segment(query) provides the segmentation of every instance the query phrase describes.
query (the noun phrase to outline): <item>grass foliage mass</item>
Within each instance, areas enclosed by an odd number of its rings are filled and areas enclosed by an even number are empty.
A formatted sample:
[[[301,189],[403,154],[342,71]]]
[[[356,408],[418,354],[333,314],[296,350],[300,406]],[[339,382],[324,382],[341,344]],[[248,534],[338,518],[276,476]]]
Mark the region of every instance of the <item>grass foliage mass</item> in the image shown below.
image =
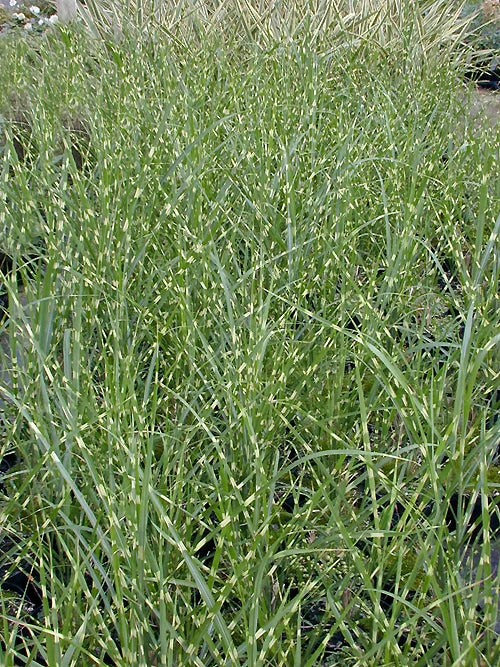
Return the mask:
[[[0,41],[2,126],[0,220],[2,250],[10,255],[21,279],[6,275],[3,287],[8,315],[2,319],[1,458],[15,450],[19,462],[4,475],[1,495],[2,573],[27,567],[43,594],[41,609],[33,615],[2,591],[0,611],[2,664],[95,665],[470,665],[498,663],[498,577],[491,572],[498,483],[498,237],[499,229],[498,128],[473,129],[458,79],[460,35],[440,45],[412,19],[385,41],[353,29],[354,15],[319,32],[306,22],[289,34],[251,41],[253,13],[247,10],[248,30],[175,37],[153,28],[141,39],[95,40],[78,26],[54,29],[34,41],[8,34]],[[478,547],[466,549],[473,533],[467,521],[478,500],[482,508]],[[464,499],[453,531],[446,519],[451,497]],[[474,579],[463,567],[464,553],[481,559]]]

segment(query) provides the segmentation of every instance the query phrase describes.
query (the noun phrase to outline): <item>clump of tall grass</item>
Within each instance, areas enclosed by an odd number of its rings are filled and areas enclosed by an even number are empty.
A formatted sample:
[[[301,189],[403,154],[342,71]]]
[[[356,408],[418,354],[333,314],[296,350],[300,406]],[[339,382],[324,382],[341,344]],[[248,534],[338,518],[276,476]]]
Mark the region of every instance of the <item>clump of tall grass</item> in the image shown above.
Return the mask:
[[[333,35],[341,42],[358,43],[375,42],[386,48],[392,48],[403,40],[422,56],[444,45],[455,44],[462,39],[472,18],[463,18],[464,2],[451,3],[447,0],[421,0],[414,2],[407,0],[327,0],[161,0],[129,0],[121,2],[114,0],[87,0],[82,14],[95,33],[118,35],[123,27],[129,31],[132,24],[143,36],[154,26],[155,31],[159,28],[176,39],[201,42],[213,35],[223,39],[242,38],[258,44],[268,45],[278,40],[292,39],[305,32],[312,42],[321,41],[327,34],[331,40]],[[425,44],[425,53],[420,51]]]
[[[3,387],[3,447],[17,450],[20,462],[3,479],[2,532],[10,540],[8,569],[32,562],[44,603],[33,618],[2,595],[2,660],[54,665],[205,665],[434,664],[468,664],[497,657],[497,578],[489,575],[498,457],[494,389],[497,382],[498,184],[491,176],[498,168],[498,128],[479,142],[449,81],[454,75],[450,60],[420,59],[403,39],[394,50],[363,38],[363,53],[345,25],[346,47],[316,49],[306,30],[265,46],[212,35],[188,51],[181,40],[124,38],[116,43],[93,41],[76,27],[46,35],[38,44],[10,38],[0,46],[4,98],[0,226],[25,288],[6,278],[10,317],[1,321],[2,333],[14,348],[23,335],[23,357],[12,353],[11,384]],[[485,567],[474,581],[460,566],[471,531],[465,519],[477,497],[483,502],[480,555]],[[448,504],[453,495],[467,496],[454,532],[447,525]],[[29,276],[21,258],[38,246],[41,259]],[[10,113],[8,93],[26,101],[22,115]]]

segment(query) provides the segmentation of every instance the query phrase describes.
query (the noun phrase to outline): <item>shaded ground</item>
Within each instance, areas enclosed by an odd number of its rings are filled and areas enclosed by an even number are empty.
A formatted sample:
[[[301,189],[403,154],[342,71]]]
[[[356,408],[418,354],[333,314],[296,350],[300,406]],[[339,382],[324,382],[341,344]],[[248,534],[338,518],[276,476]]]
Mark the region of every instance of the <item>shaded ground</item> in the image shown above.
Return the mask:
[[[494,92],[478,89],[472,93],[473,97],[473,105],[471,113],[473,119],[477,122],[477,126],[480,127],[484,121],[491,126],[496,125],[498,122],[500,114],[500,96],[498,92]]]

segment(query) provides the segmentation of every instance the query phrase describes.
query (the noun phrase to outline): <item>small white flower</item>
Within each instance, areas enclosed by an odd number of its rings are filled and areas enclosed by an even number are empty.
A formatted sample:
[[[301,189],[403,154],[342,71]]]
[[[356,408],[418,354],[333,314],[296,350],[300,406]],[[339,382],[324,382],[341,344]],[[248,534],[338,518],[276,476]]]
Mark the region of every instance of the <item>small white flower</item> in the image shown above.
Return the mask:
[[[48,19],[49,22],[53,24],[54,24],[58,23],[58,19],[59,21],[57,14],[52,14]]]
[[[13,13],[12,17],[20,21],[24,21],[26,18],[25,14],[21,12],[17,13]]]
[[[40,26],[44,24],[45,23],[45,19],[43,18],[42,18],[38,20],[38,25],[40,25]]]
[[[9,4],[12,8],[13,7],[17,5],[17,0],[10,0]]]
[[[24,25],[24,29],[28,31],[31,30],[32,30],[33,27],[31,23],[27,23]]]
[[[33,5],[29,7],[30,12],[36,15],[38,15],[40,12],[40,7]]]

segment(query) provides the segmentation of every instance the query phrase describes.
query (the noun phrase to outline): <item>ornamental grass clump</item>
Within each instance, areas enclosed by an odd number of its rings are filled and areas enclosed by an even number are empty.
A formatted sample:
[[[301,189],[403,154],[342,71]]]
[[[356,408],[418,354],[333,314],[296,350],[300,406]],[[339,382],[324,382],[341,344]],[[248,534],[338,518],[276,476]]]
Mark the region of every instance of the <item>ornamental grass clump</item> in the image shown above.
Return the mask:
[[[473,664],[498,660],[498,506],[498,208],[498,126],[477,135],[458,89],[460,53],[437,59],[421,33],[418,53],[409,42],[357,40],[346,27],[343,44],[335,30],[320,43],[310,39],[307,26],[283,39],[255,44],[242,35],[213,34],[186,48],[185,34],[155,32],[140,41],[123,28],[121,40],[93,40],[77,22],[30,41],[11,35],[0,41],[1,176],[0,223],[5,312],[0,322],[0,337],[10,351],[9,382],[2,381],[0,605],[0,663],[41,665],[196,665]]]
[[[447,0],[363,0],[355,2],[344,0],[312,2],[308,0],[191,0],[128,0],[124,3],[113,0],[87,0],[81,13],[86,23],[96,35],[117,37],[123,28],[130,33],[131,27],[143,38],[151,30],[164,32],[177,40],[200,43],[210,37],[229,39],[236,37],[254,43],[268,46],[275,42],[307,35],[308,41],[321,42],[327,34],[331,45],[333,34],[339,44],[355,42],[359,48],[367,42],[375,42],[384,48],[393,48],[402,41],[415,51],[414,56],[424,57],[445,46],[456,45],[466,33],[472,17],[463,17],[464,0],[452,4]],[[58,0],[70,4],[74,0]],[[421,46],[426,48],[420,53]]]

